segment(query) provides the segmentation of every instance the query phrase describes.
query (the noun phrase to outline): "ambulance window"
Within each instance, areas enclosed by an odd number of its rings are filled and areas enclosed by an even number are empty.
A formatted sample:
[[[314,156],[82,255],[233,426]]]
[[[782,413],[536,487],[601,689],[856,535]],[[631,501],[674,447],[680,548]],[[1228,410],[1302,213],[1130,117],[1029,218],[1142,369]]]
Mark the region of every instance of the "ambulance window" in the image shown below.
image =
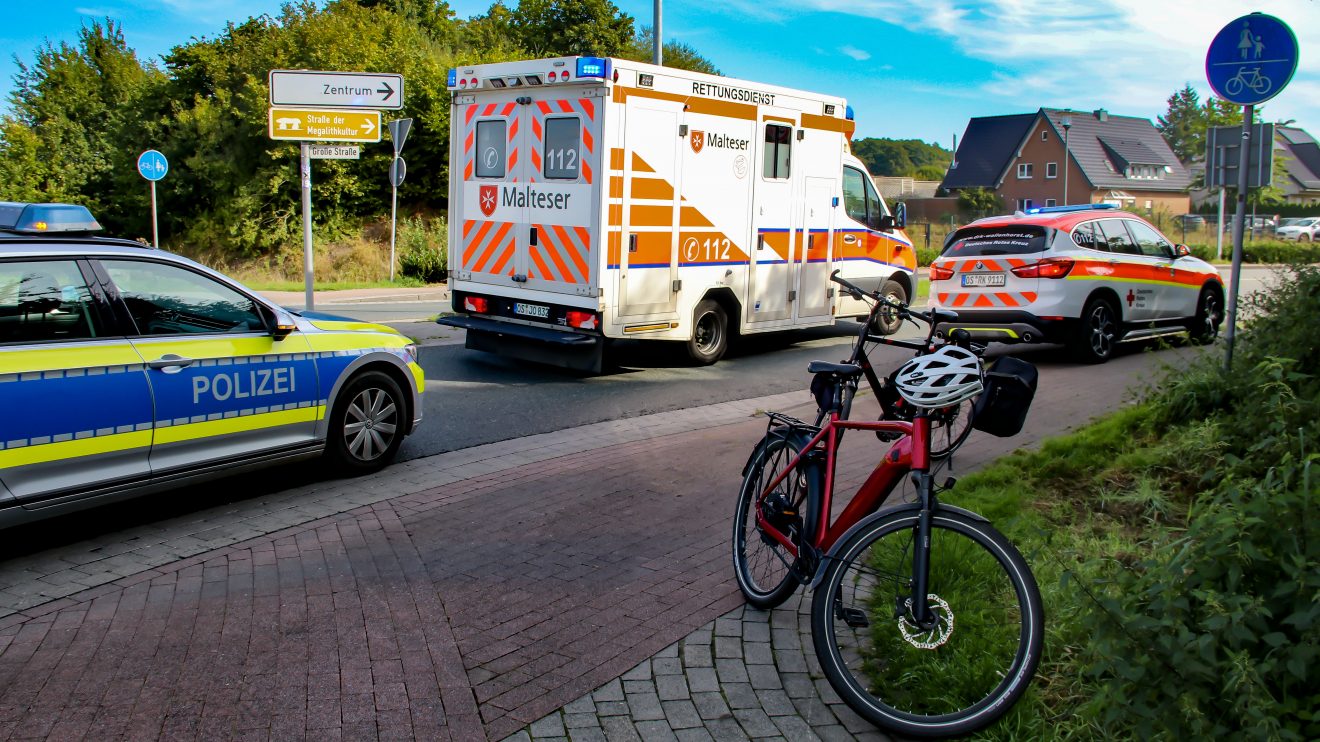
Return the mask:
[[[765,133],[763,174],[765,178],[774,179],[788,179],[790,171],[791,139],[791,127],[777,124],[766,124]]]
[[[579,167],[580,121],[577,117],[546,119],[545,124],[544,155],[544,176],[548,179],[557,179],[576,180],[579,176]]]
[[[0,262],[0,344],[41,342],[95,338],[102,334],[91,293],[74,261],[34,261],[30,262]]]
[[[477,177],[504,177],[506,173],[507,122],[503,120],[482,120],[476,124],[476,164],[475,173]]]
[[[265,332],[266,327],[252,300],[210,278],[179,267],[160,263],[119,260],[104,260],[103,265],[119,291],[122,300],[127,307],[140,335],[163,335]]]
[[[1105,237],[1109,252],[1131,254],[1141,254],[1140,250],[1131,238],[1121,219],[1105,219],[1097,222]]]
[[[845,167],[843,173],[843,183],[845,210],[849,218],[865,224],[867,220],[866,193],[864,182],[864,177],[861,172],[853,168]]]

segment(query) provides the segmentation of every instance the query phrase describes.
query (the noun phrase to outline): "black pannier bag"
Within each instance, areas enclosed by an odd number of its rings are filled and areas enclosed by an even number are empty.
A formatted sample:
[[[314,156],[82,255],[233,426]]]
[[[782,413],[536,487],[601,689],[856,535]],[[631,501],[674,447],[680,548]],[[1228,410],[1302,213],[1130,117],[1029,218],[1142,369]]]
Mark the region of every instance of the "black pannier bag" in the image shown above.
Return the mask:
[[[1037,387],[1038,371],[1031,363],[1009,356],[1002,356],[987,369],[985,381],[985,390],[976,402],[973,419],[973,427],[977,430],[999,437],[1010,437],[1019,433],[1022,429]]]

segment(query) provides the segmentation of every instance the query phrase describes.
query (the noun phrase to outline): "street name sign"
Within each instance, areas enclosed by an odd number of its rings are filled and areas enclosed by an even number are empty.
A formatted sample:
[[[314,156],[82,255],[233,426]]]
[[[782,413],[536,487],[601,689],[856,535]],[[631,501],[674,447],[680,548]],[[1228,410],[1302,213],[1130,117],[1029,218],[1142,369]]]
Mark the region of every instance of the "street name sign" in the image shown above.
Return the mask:
[[[161,152],[150,149],[141,153],[137,161],[137,166],[141,176],[152,182],[162,180],[169,170],[168,159]]]
[[[276,140],[311,141],[380,142],[381,138],[380,112],[373,110],[296,109],[271,107],[269,111],[268,130],[270,138]]]
[[[324,108],[400,109],[403,105],[403,75],[388,73],[370,73],[293,70],[272,70],[269,74],[270,106],[275,107]]]
[[[360,147],[356,145],[330,145],[316,144],[310,146],[310,150],[309,154],[312,159],[351,159],[355,160],[360,158]]]
[[[1222,28],[1209,47],[1206,59],[1206,73],[1209,84],[1220,98],[1239,105],[1257,105],[1277,95],[1288,83],[1296,70],[1298,59],[1298,44],[1292,29],[1278,18],[1260,13],[1253,13],[1234,20]]]

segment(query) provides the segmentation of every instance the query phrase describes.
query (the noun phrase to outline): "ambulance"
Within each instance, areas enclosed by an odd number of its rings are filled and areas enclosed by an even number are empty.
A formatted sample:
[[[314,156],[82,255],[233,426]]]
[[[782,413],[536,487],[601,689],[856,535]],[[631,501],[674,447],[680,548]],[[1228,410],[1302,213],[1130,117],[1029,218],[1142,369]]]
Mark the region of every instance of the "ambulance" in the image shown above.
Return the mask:
[[[454,314],[437,321],[466,330],[466,347],[583,371],[600,372],[606,342],[623,338],[682,341],[694,362],[711,365],[722,357],[732,337],[831,324],[839,317],[865,317],[865,304],[837,292],[828,277],[837,268],[852,282],[904,302],[914,295],[916,259],[901,204],[891,213],[861,162],[848,151],[855,126],[851,109],[842,98],[611,58],[566,57],[480,65],[450,71],[451,110],[449,271]],[[878,330],[893,333],[899,321],[889,316]]]

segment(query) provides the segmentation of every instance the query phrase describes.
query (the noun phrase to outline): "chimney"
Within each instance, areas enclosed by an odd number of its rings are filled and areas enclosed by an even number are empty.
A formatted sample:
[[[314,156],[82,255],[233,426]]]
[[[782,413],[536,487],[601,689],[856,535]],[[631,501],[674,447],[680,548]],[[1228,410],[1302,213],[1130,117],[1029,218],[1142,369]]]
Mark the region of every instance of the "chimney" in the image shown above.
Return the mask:
[[[1109,114],[1104,108],[1094,110],[1094,115],[1098,121],[1103,122],[1107,122]]]

